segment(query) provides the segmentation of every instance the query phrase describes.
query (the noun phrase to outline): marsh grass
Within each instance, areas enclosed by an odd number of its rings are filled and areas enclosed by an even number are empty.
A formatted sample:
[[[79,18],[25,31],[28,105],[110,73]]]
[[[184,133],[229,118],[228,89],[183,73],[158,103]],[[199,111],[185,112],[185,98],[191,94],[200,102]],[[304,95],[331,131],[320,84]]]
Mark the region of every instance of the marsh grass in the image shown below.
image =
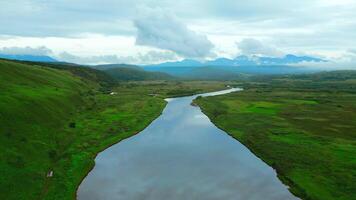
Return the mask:
[[[289,186],[292,192],[303,199],[320,200],[345,200],[356,199],[356,103],[356,85],[350,85],[356,81],[356,73],[352,76],[339,74],[334,76],[349,77],[337,81],[333,78],[332,82],[322,76],[313,75],[300,77],[296,76],[275,80],[273,78],[259,82],[246,82],[244,91],[226,95],[203,98],[195,101],[215,124],[240,141],[271,166],[276,169],[281,180]]]

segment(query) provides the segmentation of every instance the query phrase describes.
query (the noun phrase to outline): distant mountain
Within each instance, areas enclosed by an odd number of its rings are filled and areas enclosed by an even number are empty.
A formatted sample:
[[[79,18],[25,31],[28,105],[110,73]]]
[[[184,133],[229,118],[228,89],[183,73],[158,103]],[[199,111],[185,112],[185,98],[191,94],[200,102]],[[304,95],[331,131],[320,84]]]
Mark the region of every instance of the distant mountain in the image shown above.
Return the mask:
[[[102,64],[104,65],[99,65],[89,66],[89,67],[100,70],[104,70],[116,68],[122,68],[122,67],[126,68],[139,69],[143,70],[144,69],[136,65],[124,64]]]
[[[223,58],[216,58],[218,59],[202,62],[198,61],[189,59],[184,60],[175,62],[168,62],[157,64],[144,66],[145,68],[154,67],[191,67],[214,66],[235,66],[258,65],[284,65],[295,64],[305,62],[325,62],[325,60],[313,57],[305,56],[298,56],[290,54],[281,57],[267,57],[253,56],[249,57],[244,55],[239,56],[233,59]]]
[[[141,68],[125,67],[119,67],[115,68],[110,68],[103,71],[113,78],[120,81],[127,81],[131,80],[134,81],[153,80],[171,80],[175,78],[175,77],[163,72],[152,72],[146,71]]]
[[[216,58],[218,59],[202,62],[191,60],[184,60],[176,62],[169,62],[153,65],[142,66],[147,71],[165,72],[174,76],[187,77],[192,76],[188,73],[197,73],[194,69],[208,66],[211,72],[213,68],[217,74],[217,70],[222,70],[239,74],[243,73],[246,74],[283,74],[304,73],[315,72],[319,70],[306,67],[301,67],[291,66],[292,64],[296,64],[306,62],[325,62],[327,61],[322,59],[306,56],[298,56],[289,54],[283,57],[267,57],[253,56],[251,57],[243,55],[237,57],[233,59],[223,58]]]
[[[204,63],[207,66],[236,66],[253,65],[258,65],[258,63],[256,61],[256,57],[250,57],[242,55],[243,56],[239,56],[234,59],[223,58],[219,58],[214,60],[208,61]]]
[[[219,67],[196,67],[198,68],[193,68],[188,72],[181,75],[180,76],[180,77],[185,79],[200,80],[237,80],[237,79],[241,80],[246,78],[249,77],[248,75],[231,71],[218,68]]]
[[[159,67],[200,67],[204,65],[204,64],[198,61],[190,59],[183,59],[185,60],[174,62],[166,62],[158,64],[148,65],[144,67],[152,67],[150,66]]]
[[[163,72],[173,76],[184,76],[191,71],[198,67],[165,67],[155,66],[152,66],[148,67],[144,67],[145,72],[146,71],[155,72]],[[200,68],[199,66],[198,68]]]
[[[211,61],[207,61],[205,64],[209,66],[218,66],[216,65],[223,66],[227,66],[232,65],[234,64],[233,60],[226,58],[218,58],[216,59]]]
[[[298,66],[282,65],[242,65],[240,66],[225,66],[215,67],[213,68],[217,68],[237,73],[254,74],[294,74],[309,73],[321,71],[318,69],[314,69],[316,68]]]
[[[174,79],[174,77],[193,79],[232,79],[238,75],[245,74],[297,74],[321,71],[310,67],[292,66],[293,64],[304,63],[306,66],[308,62],[326,62],[325,60],[308,56],[298,56],[289,54],[282,57],[250,56],[241,55],[233,59],[225,58],[218,58],[214,60],[204,61],[199,61],[190,59],[174,62],[168,62],[157,64],[141,66],[125,64],[109,64],[88,66],[91,68],[104,71],[117,80],[165,80]],[[25,61],[48,63],[61,63],[49,56],[21,55],[10,55],[0,54],[0,58]],[[77,65],[71,63],[62,63],[60,64],[69,67]]]
[[[29,61],[38,62],[56,62],[58,61],[53,58],[48,56],[36,55],[16,55],[4,54],[0,54],[0,58],[8,59],[13,60]]]
[[[265,64],[270,65],[282,65],[291,64],[295,64],[303,62],[325,62],[327,61],[322,59],[306,56],[297,56],[290,54],[287,55],[281,58],[275,57],[277,58],[271,57],[259,57],[257,58],[259,63],[263,65]]]

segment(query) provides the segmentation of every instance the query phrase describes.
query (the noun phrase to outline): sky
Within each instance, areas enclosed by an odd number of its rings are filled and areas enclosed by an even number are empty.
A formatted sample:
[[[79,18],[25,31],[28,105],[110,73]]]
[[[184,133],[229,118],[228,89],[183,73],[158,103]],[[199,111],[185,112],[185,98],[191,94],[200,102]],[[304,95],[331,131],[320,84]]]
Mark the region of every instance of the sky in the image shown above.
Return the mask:
[[[326,59],[336,66],[355,66],[356,60],[356,0],[350,0],[248,0],[182,0],[176,1],[162,0],[11,0],[0,0],[0,54],[18,54],[49,55],[59,60],[84,64],[119,63],[141,64],[156,63],[185,59],[210,60],[219,57],[233,58],[239,55],[254,55],[280,57],[287,54],[308,55]]]

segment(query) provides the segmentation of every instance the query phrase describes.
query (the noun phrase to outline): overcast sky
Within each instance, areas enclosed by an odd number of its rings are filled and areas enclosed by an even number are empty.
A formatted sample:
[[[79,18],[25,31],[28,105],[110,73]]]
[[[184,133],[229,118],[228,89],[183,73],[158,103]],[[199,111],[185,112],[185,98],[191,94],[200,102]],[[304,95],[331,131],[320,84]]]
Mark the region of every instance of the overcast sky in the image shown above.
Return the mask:
[[[282,56],[289,53],[300,55],[310,55],[319,57],[343,64],[356,62],[356,0],[248,0],[181,0],[177,1],[165,0],[11,0],[0,0],[0,53],[11,54],[22,54],[49,55],[61,60],[80,63],[135,63],[139,64],[148,63],[153,63],[186,58],[193,58],[201,60],[219,57],[227,57],[232,58],[240,54],[251,55]]]

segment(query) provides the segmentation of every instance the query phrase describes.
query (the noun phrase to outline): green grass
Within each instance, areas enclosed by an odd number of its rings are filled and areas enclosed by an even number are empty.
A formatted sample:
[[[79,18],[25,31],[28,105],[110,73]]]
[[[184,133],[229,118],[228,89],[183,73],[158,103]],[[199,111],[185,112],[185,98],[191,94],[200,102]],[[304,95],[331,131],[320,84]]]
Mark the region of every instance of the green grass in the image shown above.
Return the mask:
[[[3,61],[0,64],[1,73],[0,86],[1,91],[0,96],[0,139],[0,151],[1,191],[0,195],[1,199],[25,199],[25,195],[30,199],[36,199],[41,193],[44,186],[46,172],[53,166],[53,160],[50,155],[57,146],[55,137],[61,135],[60,131],[68,118],[73,114],[84,101],[80,96],[92,87],[89,86],[67,72],[39,67],[33,67],[16,63]]]
[[[96,106],[89,106],[86,111],[73,118],[71,122],[75,123],[75,128],[66,127],[65,130],[68,133],[63,144],[60,148],[63,155],[66,155],[65,159],[58,161],[58,166],[54,166],[53,169],[57,174],[48,189],[48,191],[45,199],[69,199],[75,194],[76,188],[83,177],[93,165],[93,159],[97,152],[103,150],[107,147],[121,140],[131,136],[139,132],[161,113],[165,103],[162,99],[148,96],[144,96],[140,93],[136,94],[132,94],[128,95],[118,95],[110,96],[106,94],[102,94],[96,95],[94,101]],[[66,177],[66,181],[62,181],[62,177]]]
[[[203,92],[223,89],[224,83],[220,82],[173,82],[161,81],[120,83],[120,85],[110,85],[102,74],[95,71],[80,67],[70,68],[53,65],[49,66],[33,63],[5,61],[1,60],[0,67],[0,199],[12,200],[31,199],[74,199],[77,188],[81,181],[94,165],[95,155],[109,146],[135,134],[143,129],[160,114],[166,103],[164,99],[179,89],[180,94],[190,94],[194,92]],[[118,94],[110,95],[105,91],[109,88]],[[49,171],[55,172],[53,177],[46,176]]]
[[[133,80],[131,81],[154,80],[169,80],[178,79],[168,74],[161,72],[154,72],[146,71],[141,68],[136,66],[137,67],[119,67],[108,69],[107,68],[104,72],[106,73],[118,81],[128,81]]]
[[[268,81],[252,83],[246,83],[244,91],[226,95],[202,98],[195,101],[215,124],[240,141],[271,166],[276,169],[279,177],[283,182],[289,185],[292,192],[303,199],[318,200],[345,200],[356,199],[356,103],[356,86],[351,84],[350,79],[330,83],[330,81],[321,81],[317,83],[310,81],[305,77],[305,81],[300,82],[297,77],[284,79],[282,83],[272,78]],[[350,78],[356,79],[356,75]]]

